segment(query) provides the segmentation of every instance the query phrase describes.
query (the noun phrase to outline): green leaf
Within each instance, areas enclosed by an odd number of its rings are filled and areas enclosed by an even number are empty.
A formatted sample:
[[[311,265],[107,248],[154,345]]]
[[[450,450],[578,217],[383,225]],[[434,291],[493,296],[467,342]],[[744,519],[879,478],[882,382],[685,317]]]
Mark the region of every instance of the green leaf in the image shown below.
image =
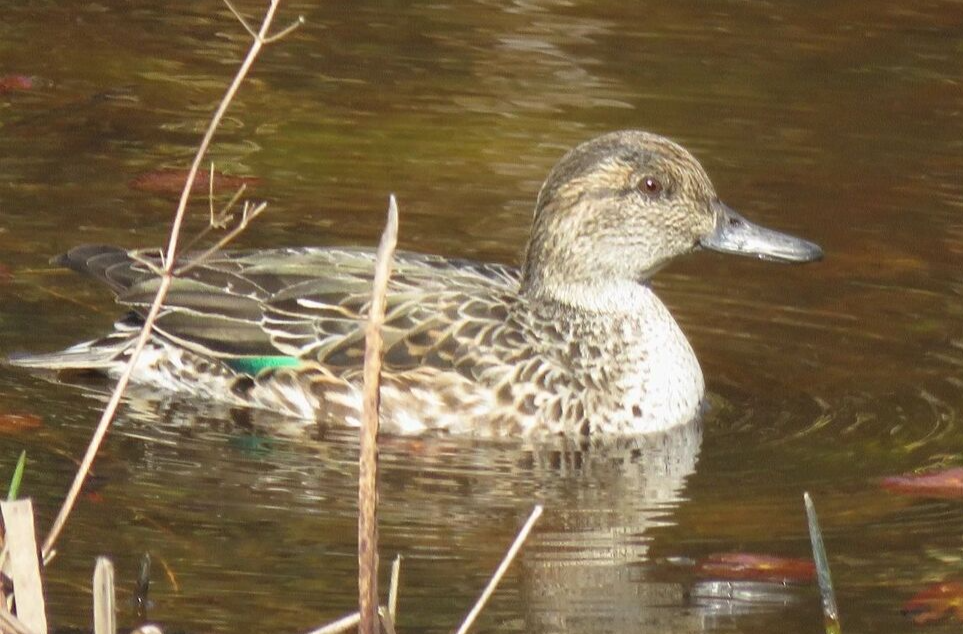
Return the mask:
[[[18,496],[26,461],[26,452],[24,449],[21,453],[14,471],[8,491],[8,500],[11,501],[16,500]]]

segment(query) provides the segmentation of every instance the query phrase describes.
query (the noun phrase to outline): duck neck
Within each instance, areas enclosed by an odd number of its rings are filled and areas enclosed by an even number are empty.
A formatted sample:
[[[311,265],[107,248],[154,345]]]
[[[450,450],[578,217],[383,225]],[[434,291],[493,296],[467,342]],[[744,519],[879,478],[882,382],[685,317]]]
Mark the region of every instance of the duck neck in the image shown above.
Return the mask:
[[[584,313],[596,315],[624,316],[633,314],[637,315],[650,306],[655,296],[647,282],[618,279],[607,279],[581,280],[560,282],[556,281],[547,281],[529,276],[526,271],[522,286],[522,294],[532,301],[553,304]]]

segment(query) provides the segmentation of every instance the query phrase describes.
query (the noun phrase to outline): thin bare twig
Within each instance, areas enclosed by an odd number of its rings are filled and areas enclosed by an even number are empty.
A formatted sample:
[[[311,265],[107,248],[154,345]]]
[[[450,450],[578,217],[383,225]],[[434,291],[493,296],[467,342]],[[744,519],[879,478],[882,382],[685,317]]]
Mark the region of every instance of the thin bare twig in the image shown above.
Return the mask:
[[[232,197],[224,206],[216,218],[211,218],[210,228],[218,228],[216,229],[226,228],[228,221],[234,213],[232,210],[234,206],[241,197],[247,188],[247,183],[241,183],[238,189]]]
[[[528,536],[534,525],[544,511],[542,505],[536,505],[528,519],[519,532],[516,538],[476,603],[455,634],[466,634],[473,623],[487,602]]]
[[[158,251],[158,256],[161,261],[161,266],[159,266],[152,261],[141,252],[139,251],[131,251],[127,254],[132,260],[144,266],[150,272],[159,277],[163,276],[166,267],[165,267],[163,262],[164,258],[163,252]]]
[[[358,625],[361,617],[359,612],[354,612],[331,623],[309,632],[306,634],[337,634],[348,631]]]
[[[236,9],[229,0],[223,0],[229,9],[244,28],[253,38],[260,40],[265,44],[269,44],[277,41],[286,36],[305,23],[304,16],[298,16],[297,20],[274,35],[264,37],[261,33],[255,32],[245,19]]]
[[[388,219],[376,254],[372,296],[366,331],[364,363],[363,408],[360,434],[359,467],[359,520],[358,533],[360,634],[376,634],[378,627],[378,557],[377,500],[378,455],[377,442],[379,426],[380,382],[383,342],[381,329],[384,320],[387,286],[390,275],[392,259],[397,240],[398,226],[398,210],[394,195],[389,200]]]
[[[273,43],[285,37],[305,23],[305,19],[303,16],[299,16],[297,20],[279,32],[264,39],[264,43],[267,44]]]
[[[151,333],[151,327],[160,311],[162,301],[169,290],[173,277],[163,276],[156,295],[161,301],[155,301],[148,314],[143,328],[124,371],[118,380],[100,420],[66,498],[41,549],[45,566],[50,561],[53,548],[72,510],[91,465],[115,415],[121,399],[133,373],[135,364]]]
[[[48,562],[54,546],[74,506],[91,465],[115,415],[122,396],[131,378],[138,358],[149,338],[155,321],[172,283],[180,232],[186,213],[187,204],[197,173],[213,137],[225,113],[263,45],[280,0],[271,0],[264,17],[258,34],[214,114],[196,153],[177,207],[165,256],[161,255],[164,268],[154,300],[145,318],[142,330],[131,352],[130,358],[113,391],[88,447],[83,460],[63,504],[43,545],[42,552],[44,563]]]
[[[246,229],[250,221],[254,219],[258,216],[267,208],[267,202],[261,202],[248,212],[247,203],[242,213],[242,218],[239,224],[208,249],[194,257],[174,272],[174,276],[181,276],[204,262],[235,238]]]
[[[258,39],[258,33],[250,26],[246,20],[235,8],[229,0],[224,0],[224,3],[243,27],[253,38]]]
[[[241,183],[238,189],[227,203],[221,209],[219,213],[211,215],[208,225],[198,232],[183,248],[183,252],[188,252],[214,229],[223,229],[227,227],[231,219],[236,213],[233,208],[241,198],[247,187],[246,183]]]
[[[167,250],[167,261],[172,262],[176,259],[180,228],[185,216],[187,203],[198,171],[215,133],[234,96],[245,78],[250,68],[263,46],[280,0],[271,0],[260,29],[254,36],[254,40],[248,53],[226,93],[215,112],[202,140],[188,174],[187,180],[181,195],[172,228]],[[168,264],[168,269],[172,269],[172,265]]]
[[[214,161],[211,161],[208,192],[208,200],[210,216],[210,222],[213,223],[214,219],[214,189],[215,167]]]

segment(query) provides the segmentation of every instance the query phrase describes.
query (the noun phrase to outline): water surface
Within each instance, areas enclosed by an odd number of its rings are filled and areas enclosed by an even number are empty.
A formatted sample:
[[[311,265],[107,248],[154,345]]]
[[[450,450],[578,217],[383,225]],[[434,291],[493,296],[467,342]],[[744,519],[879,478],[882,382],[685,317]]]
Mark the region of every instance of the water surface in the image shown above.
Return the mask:
[[[878,487],[881,476],[961,463],[963,388],[963,88],[963,5],[956,1],[639,3],[535,0],[529,2],[285,3],[279,22],[304,14],[307,26],[263,54],[217,137],[211,156],[224,172],[261,179],[254,192],[271,206],[237,246],[375,243],[390,191],[400,197],[402,248],[514,263],[523,251],[536,191],[549,168],[568,147],[604,131],[632,127],[665,134],[691,149],[704,164],[724,201],[753,220],[816,240],[828,255],[818,266],[787,267],[712,254],[698,254],[661,272],[654,284],[693,342],[707,378],[712,408],[701,424],[634,444],[525,446],[460,439],[390,439],[383,448],[382,555],[405,555],[400,624],[408,632],[449,632],[466,611],[534,503],[547,510],[521,560],[483,616],[480,631],[573,632],[815,632],[822,626],[813,586],[736,586],[737,601],[714,595],[691,563],[711,553],[738,551],[804,557],[809,551],[801,495],[808,489],[820,511],[846,631],[916,631],[899,606],[929,584],[961,578],[961,502],[897,497]],[[174,201],[130,188],[129,181],[149,169],[186,167],[208,118],[248,43],[222,4],[134,1],[76,5],[44,2],[7,7],[0,29],[0,72],[34,77],[35,89],[0,93],[0,263],[9,274],[0,287],[0,346],[4,351],[53,349],[102,331],[117,314],[106,291],[47,265],[48,258],[82,241],[154,246],[165,239]],[[315,430],[306,436],[268,417],[135,396],[105,443],[88,493],[69,524],[46,582],[54,624],[84,627],[90,622],[87,589],[95,555],[114,557],[123,591],[131,587],[143,551],[155,558],[151,616],[172,630],[300,632],[347,612],[354,601],[356,440],[350,430]],[[0,435],[0,473],[9,473],[21,448],[31,456],[24,489],[38,505],[39,527],[49,527],[103,402],[97,391],[55,385],[8,368],[0,372],[2,411],[42,416],[42,427]],[[206,204],[199,200],[191,231],[205,222]],[[951,621],[931,630],[958,631]]]

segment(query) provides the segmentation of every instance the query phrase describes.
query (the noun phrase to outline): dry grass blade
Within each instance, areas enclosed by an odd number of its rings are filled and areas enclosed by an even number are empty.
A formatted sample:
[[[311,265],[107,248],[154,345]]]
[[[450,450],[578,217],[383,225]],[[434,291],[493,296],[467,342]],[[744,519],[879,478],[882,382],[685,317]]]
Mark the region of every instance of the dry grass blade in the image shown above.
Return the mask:
[[[93,577],[94,632],[94,634],[116,634],[116,614],[114,576],[114,568],[112,562],[104,557],[98,557]]]
[[[380,382],[383,342],[381,329],[384,319],[387,287],[398,233],[398,213],[396,200],[392,194],[389,203],[387,223],[378,248],[375,264],[372,298],[366,331],[362,423],[360,433],[359,468],[359,525],[358,529],[359,585],[359,611],[361,615],[359,630],[362,634],[375,634],[378,630],[378,585],[377,480],[378,468],[377,441],[379,425]]]
[[[841,629],[837,604],[821,530],[813,502],[808,492],[804,492],[804,499],[812,548],[817,572],[817,579],[821,595],[825,629],[828,634],[839,634]]]
[[[10,560],[10,564],[17,609],[17,617],[28,629],[36,634],[47,634],[47,625],[43,592],[31,500],[1,501],[0,503],[5,529],[5,538]]]
[[[173,280],[173,271],[176,260],[181,227],[186,213],[187,204],[198,170],[221,120],[265,42],[280,0],[271,0],[260,29],[239,69],[214,114],[197,151],[177,207],[164,260],[164,269],[154,301],[145,317],[144,326],[131,352],[131,356],[112,393],[85,454],[84,458],[57,516],[43,545],[42,552],[44,563],[50,560],[54,546],[73,508],[93,461],[114,417],[122,396],[131,378],[137,359],[149,339],[152,328]]]
[[[26,450],[22,450],[18,460],[8,490],[7,500],[12,501],[17,499],[22,481],[26,463]]]
[[[519,532],[515,540],[511,546],[476,603],[459,628],[456,634],[464,634],[468,631],[496,588],[504,574],[512,562],[542,513],[544,508],[540,505],[536,505],[528,519]]]

